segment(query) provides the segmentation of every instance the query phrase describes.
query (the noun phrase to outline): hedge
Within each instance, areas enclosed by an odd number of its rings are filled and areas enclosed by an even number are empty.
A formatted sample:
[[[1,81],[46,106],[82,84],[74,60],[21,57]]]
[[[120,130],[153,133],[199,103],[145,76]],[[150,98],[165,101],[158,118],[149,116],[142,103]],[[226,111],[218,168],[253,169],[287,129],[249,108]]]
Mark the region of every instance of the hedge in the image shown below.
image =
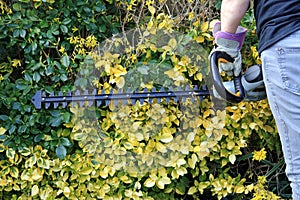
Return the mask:
[[[266,100],[255,102],[242,102],[238,104],[230,104],[208,98],[180,101],[174,99],[131,102],[105,102],[98,106],[84,107],[79,105],[44,109],[36,109],[31,101],[34,94],[40,90],[49,95],[93,88],[100,92],[115,93],[129,89],[133,90],[175,88],[204,84],[208,83],[207,56],[213,47],[213,39],[211,29],[213,22],[218,19],[220,1],[190,0],[180,0],[175,3],[167,0],[130,0],[126,1],[112,0],[33,0],[0,1],[0,134],[0,175],[1,199],[223,199],[281,199],[290,197],[290,189],[284,173],[284,163],[275,123]],[[244,68],[260,62],[256,48],[255,23],[251,9],[241,23],[249,29],[246,41],[242,51]],[[126,43],[126,39],[136,39],[145,35],[143,43],[135,42]]]

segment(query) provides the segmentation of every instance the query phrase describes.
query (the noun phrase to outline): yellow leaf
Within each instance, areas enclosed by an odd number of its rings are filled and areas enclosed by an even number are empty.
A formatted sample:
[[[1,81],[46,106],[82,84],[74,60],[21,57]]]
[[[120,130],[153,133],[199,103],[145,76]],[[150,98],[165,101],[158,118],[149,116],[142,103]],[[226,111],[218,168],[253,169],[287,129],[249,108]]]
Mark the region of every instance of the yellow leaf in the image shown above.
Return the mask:
[[[124,145],[125,148],[128,149],[128,150],[133,149],[133,145],[129,142],[125,142]]]
[[[195,76],[196,80],[202,81],[203,80],[203,76],[202,73],[197,73]]]
[[[157,10],[152,6],[148,6],[148,8],[151,14],[154,15],[155,14],[155,10]]]
[[[79,174],[84,175],[89,175],[93,170],[93,168],[89,167],[85,167],[87,168],[82,168],[84,169],[80,170]]]
[[[181,167],[177,169],[176,170],[177,174],[181,176],[185,176],[183,175],[187,173],[187,172],[186,168],[182,167]]]
[[[200,182],[198,186],[198,189],[201,194],[203,194],[205,188],[206,189],[210,184],[210,182],[208,181],[204,182]],[[212,179],[214,178],[210,176],[210,179]]]
[[[165,185],[172,183],[171,182],[170,178],[168,177],[163,177],[159,179],[156,183],[157,187],[161,189],[164,189]]]
[[[26,160],[25,165],[26,168],[31,168],[36,164],[37,160],[37,158],[35,154],[34,155],[30,157],[30,158]]]
[[[34,180],[38,180],[42,178],[43,178],[43,174],[42,171],[38,168],[36,168],[32,173],[31,179],[32,178]]]
[[[13,59],[12,62],[12,66],[14,67],[21,66],[21,60],[15,59]]]
[[[231,141],[230,140],[227,144],[227,149],[231,150],[232,149],[235,147],[235,142]]]
[[[170,46],[166,45],[167,46],[163,46],[162,49],[166,50],[162,53],[165,54],[168,52],[171,52],[172,50],[172,48]],[[163,59],[165,59],[166,55],[163,55]]]
[[[236,156],[233,154],[232,154],[229,156],[229,160],[233,165],[236,160]]]
[[[159,152],[164,153],[168,152],[167,151],[166,147],[161,143],[159,142],[156,143],[156,148]]]
[[[109,169],[108,171],[107,167],[103,168],[105,169],[100,170],[100,176],[105,179],[106,178],[108,177],[108,173]]]
[[[144,139],[144,135],[142,133],[138,132],[139,133],[135,133],[135,135],[134,135],[136,140],[139,141],[145,140]]]
[[[167,22],[168,21],[164,20],[160,23],[159,22],[158,29],[161,29],[167,26]]]
[[[149,188],[153,187],[155,184],[155,180],[154,180],[150,178],[149,178],[144,182],[144,186],[145,186]]]
[[[266,157],[267,151],[266,153],[265,148],[263,148],[259,151],[254,151],[253,154],[253,160],[261,161],[262,160],[266,159]]]
[[[19,172],[18,168],[15,166],[14,166],[10,168],[10,173],[12,177],[17,178],[18,178]]]
[[[172,179],[178,179],[179,177],[179,175],[176,170],[173,170],[171,173]]]
[[[71,192],[69,187],[64,187],[63,193],[66,197],[70,197],[69,196]]]
[[[160,177],[164,177],[167,176],[167,172],[166,168],[160,168],[158,171],[158,173]]]
[[[13,190],[18,191],[20,191],[22,189],[19,187],[20,186],[16,184],[13,186]]]
[[[6,150],[6,155],[9,159],[13,159],[16,153],[15,150],[14,150],[11,148],[10,148]]]
[[[142,127],[143,126],[141,126],[143,122],[134,122],[132,126],[133,130],[135,131]]]
[[[161,56],[164,61],[166,58],[167,50],[163,52]],[[163,48],[163,50],[165,46],[166,47],[165,45]]]
[[[194,169],[197,161],[198,161],[197,155],[196,154],[192,154],[192,157],[188,159],[188,164],[190,168]]]
[[[149,21],[147,27],[148,30],[150,30],[153,26],[154,25],[153,21]],[[150,46],[150,48],[151,48],[151,47]]]
[[[195,194],[198,190],[195,186],[191,186],[193,187],[189,188],[188,193],[188,195],[192,195]]]
[[[252,122],[252,123],[249,124],[249,127],[252,129],[256,129],[254,128],[258,125],[257,124]]]
[[[208,31],[209,27],[209,22],[205,22],[201,24],[201,32],[203,33]]]
[[[187,137],[187,141],[190,143],[194,141],[195,135],[195,133],[191,132],[190,132]]]
[[[201,147],[199,146],[195,146],[193,151],[196,152],[200,152],[201,151]]]
[[[195,39],[198,43],[203,43],[205,40],[203,36],[196,36]]]
[[[163,143],[168,143],[172,141],[173,139],[173,138],[172,134],[168,133],[165,134],[164,134],[160,137],[160,141],[165,142]]]
[[[239,185],[235,187],[235,192],[237,193],[241,193],[239,194],[243,193],[245,189],[243,185]]]
[[[226,164],[227,166],[228,161],[226,159],[222,159],[221,165],[223,168]]]
[[[131,178],[130,180],[128,176],[124,175],[120,177],[120,181],[121,179],[124,183],[128,184],[132,183],[132,182]]]
[[[171,38],[168,43],[168,47],[169,46],[173,49],[175,49],[177,45],[177,42],[175,38]]]
[[[117,87],[119,88],[123,88],[125,84],[125,80],[124,77],[119,77],[116,82]]]
[[[38,194],[39,192],[39,187],[36,185],[34,185],[31,189],[31,196],[34,196]]]
[[[6,131],[6,129],[2,127],[0,127],[0,135],[3,135]]]
[[[187,164],[185,163],[187,162],[183,159],[178,159],[176,163],[179,168],[181,165]]]

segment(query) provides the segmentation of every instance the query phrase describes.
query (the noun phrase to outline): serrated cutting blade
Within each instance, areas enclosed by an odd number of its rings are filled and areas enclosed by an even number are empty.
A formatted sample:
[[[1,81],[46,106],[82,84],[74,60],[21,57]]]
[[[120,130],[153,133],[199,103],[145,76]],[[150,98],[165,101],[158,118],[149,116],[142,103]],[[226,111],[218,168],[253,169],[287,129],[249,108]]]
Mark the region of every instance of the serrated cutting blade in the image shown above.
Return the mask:
[[[145,89],[142,91],[133,91],[129,88],[126,92],[122,92],[122,90],[114,91],[113,89],[107,94],[104,89],[99,91],[94,89],[90,94],[87,90],[83,91],[76,90],[74,95],[70,92],[65,95],[60,91],[57,96],[53,91],[47,96],[45,92],[37,91],[33,97],[32,96],[32,101],[36,109],[41,109],[43,104],[47,110],[52,104],[54,109],[58,108],[61,103],[62,108],[66,108],[69,103],[71,103],[71,107],[73,107],[79,103],[79,107],[96,105],[97,107],[101,106],[104,101],[106,107],[113,101],[117,105],[119,101],[124,104],[128,104],[129,100],[131,100],[131,104],[135,104],[138,100],[142,104],[147,100],[151,104],[155,98],[157,103],[161,103],[163,98],[168,104],[172,98],[175,102],[182,101],[186,101],[187,97],[194,101],[196,97],[200,97],[201,102],[205,96],[210,96],[210,93],[204,85],[200,90],[198,86],[194,86],[192,90],[191,87],[187,87],[184,89],[179,89],[173,90],[173,88],[169,88],[166,90],[162,87],[157,91],[155,87],[151,90]]]

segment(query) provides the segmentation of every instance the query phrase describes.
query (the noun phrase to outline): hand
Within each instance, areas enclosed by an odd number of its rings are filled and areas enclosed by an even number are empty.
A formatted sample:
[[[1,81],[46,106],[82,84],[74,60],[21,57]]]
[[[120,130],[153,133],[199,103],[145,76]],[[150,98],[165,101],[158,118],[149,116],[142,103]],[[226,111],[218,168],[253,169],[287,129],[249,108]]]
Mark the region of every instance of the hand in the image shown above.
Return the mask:
[[[243,44],[244,40],[247,30],[244,28],[239,26],[236,33],[235,34],[231,34],[226,32],[222,32],[221,30],[221,26],[220,22],[217,22],[214,26],[213,33],[215,40],[215,47],[212,51],[211,53],[218,51],[227,53],[230,57],[232,57],[234,61],[232,62],[220,62],[219,66],[220,72],[225,71],[226,74],[230,76],[234,75],[235,76],[239,76],[241,72],[242,66],[242,60],[240,50]]]

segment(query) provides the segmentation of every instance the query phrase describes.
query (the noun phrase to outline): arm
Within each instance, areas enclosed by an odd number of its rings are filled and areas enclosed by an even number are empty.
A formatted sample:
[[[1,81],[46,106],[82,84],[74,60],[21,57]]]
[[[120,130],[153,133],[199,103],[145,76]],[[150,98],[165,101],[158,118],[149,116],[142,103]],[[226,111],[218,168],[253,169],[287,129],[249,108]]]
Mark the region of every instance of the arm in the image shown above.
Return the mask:
[[[227,32],[230,33],[235,33],[237,29],[237,28],[245,14],[249,6],[250,2],[250,0],[224,0],[222,1],[221,12],[221,31]]]

